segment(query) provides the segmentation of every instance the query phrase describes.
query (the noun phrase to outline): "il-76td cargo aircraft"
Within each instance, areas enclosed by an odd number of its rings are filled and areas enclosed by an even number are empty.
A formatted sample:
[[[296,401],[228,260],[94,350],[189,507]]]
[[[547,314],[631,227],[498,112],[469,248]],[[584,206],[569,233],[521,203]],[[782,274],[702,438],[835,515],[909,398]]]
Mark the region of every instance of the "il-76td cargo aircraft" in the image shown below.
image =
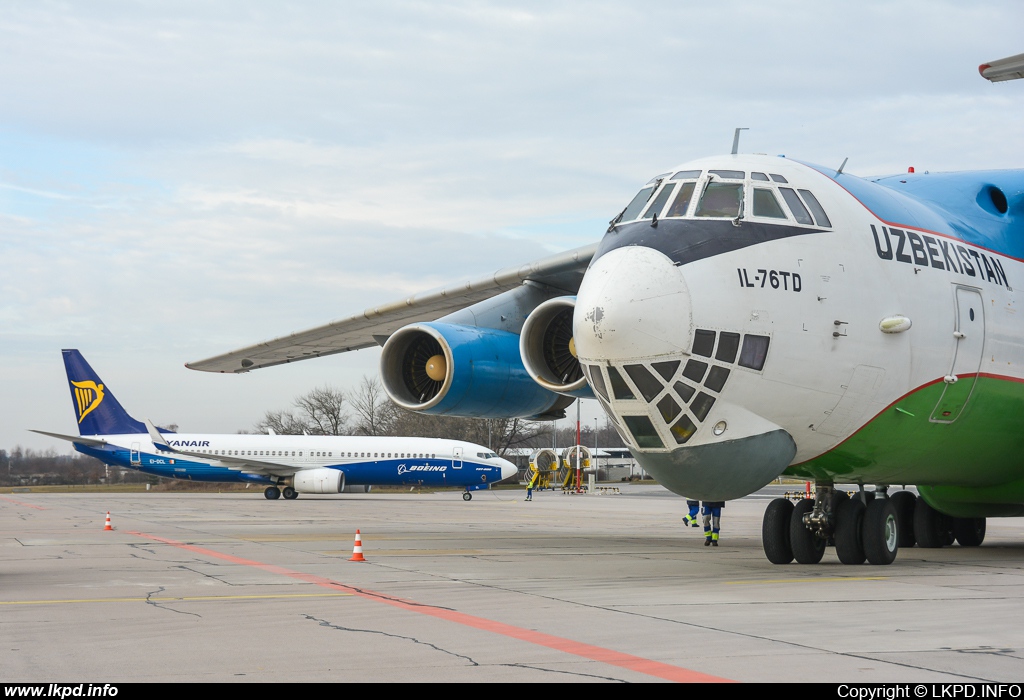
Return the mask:
[[[601,242],[452,287],[369,309],[355,316],[198,362],[188,367],[214,372],[242,372],[382,343],[381,381],[394,402],[410,410],[472,416],[557,417],[576,397],[595,396],[643,468],[671,491],[692,498],[719,500],[743,497],[784,474],[816,482],[815,498],[796,503],[774,500],[765,513],[762,544],[772,563],[816,563],[830,544],[844,563],[891,563],[900,545],[981,544],[986,517],[1024,515],[1024,365],[1024,309],[1016,289],[1024,285],[1024,171],[913,173],[868,179],[783,157],[734,154],[687,162],[652,178],[611,222]],[[852,500],[833,487],[836,483],[870,486]],[[920,500],[910,491],[889,491],[916,484]]]
[[[196,481],[264,484],[267,499],[296,499],[299,493],[321,494],[369,490],[372,485],[414,485],[464,488],[463,499],[471,500],[472,492],[517,474],[517,468],[488,449],[472,443],[443,439],[390,437],[250,435],[238,434],[177,434],[131,418],[77,350],[63,350],[64,362],[80,432],[79,437],[43,431],[33,431],[72,442],[76,450],[113,466],[126,467],[157,476]]]

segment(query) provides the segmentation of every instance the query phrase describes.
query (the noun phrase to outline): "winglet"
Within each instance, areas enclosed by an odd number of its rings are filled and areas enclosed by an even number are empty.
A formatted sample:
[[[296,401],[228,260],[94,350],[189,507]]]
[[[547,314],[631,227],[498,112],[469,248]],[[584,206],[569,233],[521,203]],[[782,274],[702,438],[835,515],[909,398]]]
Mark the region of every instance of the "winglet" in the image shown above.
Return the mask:
[[[147,417],[144,422],[151,439],[155,447],[159,450],[167,452],[176,452],[149,419]]]

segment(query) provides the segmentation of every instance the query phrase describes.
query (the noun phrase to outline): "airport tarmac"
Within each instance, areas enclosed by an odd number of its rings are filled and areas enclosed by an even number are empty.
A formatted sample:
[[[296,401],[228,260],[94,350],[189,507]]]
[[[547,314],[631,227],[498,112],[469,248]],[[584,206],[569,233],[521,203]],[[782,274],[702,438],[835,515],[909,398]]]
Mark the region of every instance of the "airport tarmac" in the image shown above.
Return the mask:
[[[765,559],[760,542],[761,514],[777,486],[726,505],[720,548],[704,547],[702,530],[683,527],[684,501],[655,485],[622,485],[620,495],[580,495],[539,492],[527,503],[521,491],[483,491],[464,503],[460,493],[302,496],[296,501],[265,501],[260,492],[212,494],[8,494],[0,496],[0,671],[6,682],[318,681],[323,682],[627,682],[724,680],[754,682],[1015,682],[1024,677],[1024,519],[990,519],[983,547],[902,550],[891,567],[843,566],[830,549],[819,566],[774,566]],[[366,562],[349,562],[358,528]],[[115,530],[103,530],[107,510]]]

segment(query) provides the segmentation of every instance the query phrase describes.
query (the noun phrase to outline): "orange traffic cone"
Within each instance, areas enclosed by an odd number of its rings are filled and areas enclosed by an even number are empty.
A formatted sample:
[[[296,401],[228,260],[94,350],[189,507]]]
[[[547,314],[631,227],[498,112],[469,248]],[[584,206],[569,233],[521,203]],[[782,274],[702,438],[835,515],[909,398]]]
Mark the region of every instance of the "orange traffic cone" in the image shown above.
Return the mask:
[[[359,562],[366,561],[363,555],[362,550],[361,535],[359,530],[357,529],[355,536],[353,551],[353,555],[348,561],[357,561]]]
[[[111,525],[110,511],[109,513],[109,510],[106,514],[106,520],[105,524],[104,531],[112,531],[113,529]]]

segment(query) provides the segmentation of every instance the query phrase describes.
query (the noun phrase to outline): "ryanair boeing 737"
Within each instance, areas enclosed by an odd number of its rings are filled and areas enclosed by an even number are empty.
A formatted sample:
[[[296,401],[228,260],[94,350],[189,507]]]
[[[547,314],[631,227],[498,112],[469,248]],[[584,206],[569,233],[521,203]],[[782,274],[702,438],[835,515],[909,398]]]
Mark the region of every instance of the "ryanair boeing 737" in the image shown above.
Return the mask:
[[[80,435],[73,436],[41,431],[35,432],[70,441],[78,452],[92,456],[111,466],[129,468],[160,477],[197,481],[264,485],[266,499],[296,499],[299,493],[326,494],[367,490],[373,485],[408,485],[464,488],[463,499],[471,500],[472,492],[517,474],[517,468],[488,449],[472,443],[445,439],[356,436],[313,436],[224,434],[178,434],[131,418],[77,350],[62,351]]]

